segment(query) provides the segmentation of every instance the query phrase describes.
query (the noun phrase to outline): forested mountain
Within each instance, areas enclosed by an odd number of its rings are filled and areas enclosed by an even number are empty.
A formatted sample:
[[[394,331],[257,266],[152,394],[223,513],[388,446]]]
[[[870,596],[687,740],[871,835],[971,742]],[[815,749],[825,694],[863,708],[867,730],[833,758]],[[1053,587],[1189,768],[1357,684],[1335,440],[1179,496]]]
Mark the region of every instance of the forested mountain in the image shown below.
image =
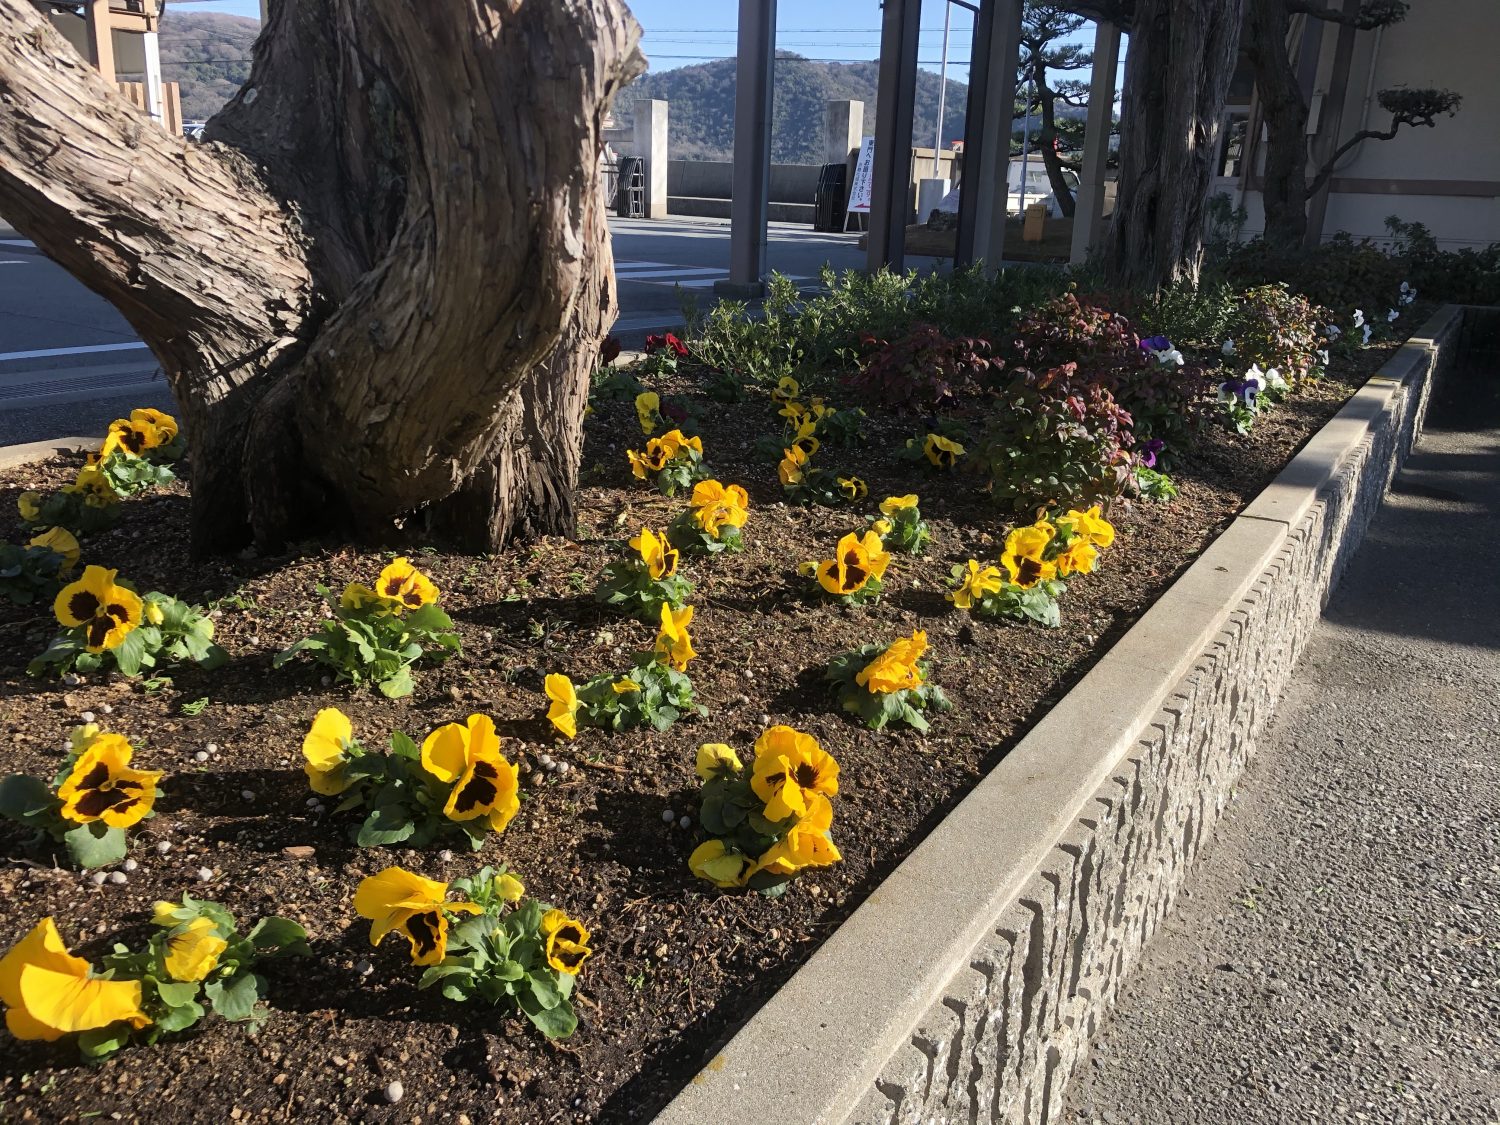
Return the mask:
[[[178,12],[169,5],[161,21],[159,43],[164,79],[180,84],[183,121],[204,121],[223,106],[249,76],[251,49],[260,29],[258,20],[223,14]]]
[[[184,121],[205,121],[227,101],[249,76],[251,49],[259,28],[257,20],[227,15],[175,11],[169,6],[161,24],[160,46],[164,78],[180,84]],[[821,163],[824,155],[824,113],[829,100],[852,99],[865,102],[865,134],[874,135],[878,66],[875,61],[854,63],[814,62],[788,52],[777,52],[772,159],[778,163]],[[729,159],[732,151],[735,98],[735,60],[727,59],[646,74],[623,92],[616,107],[617,115],[628,120],[633,101],[644,97],[669,100],[672,156],[689,159]],[[913,143],[925,147],[933,143],[941,78],[927,70],[919,70]],[[949,80],[943,144],[964,136],[967,85]]]
[[[865,101],[865,134],[874,135],[878,66],[875,61],[855,63],[814,62],[788,52],[777,52],[772,153],[774,163],[823,163],[825,104],[830,100],[852,99]],[[622,93],[615,112],[626,120],[636,99],[668,100],[671,156],[681,159],[727,160],[732,152],[736,85],[735,60],[727,59],[644,75]],[[930,148],[935,135],[940,76],[919,69],[913,143]],[[964,136],[967,85],[949,79],[943,144]]]

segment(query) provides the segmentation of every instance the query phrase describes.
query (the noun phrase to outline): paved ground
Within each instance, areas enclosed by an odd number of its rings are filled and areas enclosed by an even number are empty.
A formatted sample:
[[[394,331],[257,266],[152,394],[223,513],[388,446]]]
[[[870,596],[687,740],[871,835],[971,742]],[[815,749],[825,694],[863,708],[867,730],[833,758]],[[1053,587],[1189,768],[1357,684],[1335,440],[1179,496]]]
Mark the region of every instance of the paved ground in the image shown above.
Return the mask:
[[[42,255],[17,233],[0,225],[0,445],[104,430],[109,421],[136,404],[171,408],[171,400],[152,357],[116,310]],[[653,221],[612,219],[621,318],[614,329],[628,347],[639,347],[646,334],[682,324],[684,300],[705,306],[713,301],[713,282],[728,277],[729,223],[708,219]],[[863,267],[865,257],[857,248],[858,235],[820,234],[800,225],[772,224],[767,238],[770,268],[807,283],[815,279],[826,262],[840,269]]]
[[[1210,853],[1192,875],[1172,917],[1154,939],[1071,1089],[1067,1120],[1116,1123],[1500,1122],[1500,409],[1499,378],[1455,381],[1443,391],[1425,435],[1334,598]]]

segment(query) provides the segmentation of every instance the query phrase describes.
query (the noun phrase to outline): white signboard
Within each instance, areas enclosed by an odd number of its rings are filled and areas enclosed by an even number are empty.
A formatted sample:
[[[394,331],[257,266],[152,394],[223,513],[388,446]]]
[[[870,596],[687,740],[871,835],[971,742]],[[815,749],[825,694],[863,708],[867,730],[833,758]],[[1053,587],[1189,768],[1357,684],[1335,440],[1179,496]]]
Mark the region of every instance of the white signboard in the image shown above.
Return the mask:
[[[871,210],[873,171],[874,138],[866,137],[862,141],[853,181],[849,194],[849,201],[847,209],[848,214],[868,214]]]

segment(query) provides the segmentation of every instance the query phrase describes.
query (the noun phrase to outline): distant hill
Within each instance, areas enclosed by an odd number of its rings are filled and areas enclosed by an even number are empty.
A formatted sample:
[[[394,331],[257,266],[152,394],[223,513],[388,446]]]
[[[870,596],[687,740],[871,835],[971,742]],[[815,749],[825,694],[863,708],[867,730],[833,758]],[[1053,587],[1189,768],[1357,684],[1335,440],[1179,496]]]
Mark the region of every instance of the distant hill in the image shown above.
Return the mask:
[[[164,79],[180,84],[183,121],[203,121],[217,112],[249,77],[251,50],[260,30],[258,20],[224,14],[180,12],[168,6],[160,25],[159,45]]]
[[[838,63],[814,62],[788,52],[777,52],[772,148],[773,163],[823,163],[825,104],[831,100],[853,99],[865,101],[865,134],[874,134],[878,62]],[[736,81],[735,60],[727,59],[646,74],[621,93],[616,105],[617,116],[628,120],[635,100],[658,99],[669,101],[670,152],[677,159],[728,160],[732,154]],[[919,69],[913,143],[926,148],[933,144],[941,77]],[[963,138],[968,86],[949,79],[943,142]]]

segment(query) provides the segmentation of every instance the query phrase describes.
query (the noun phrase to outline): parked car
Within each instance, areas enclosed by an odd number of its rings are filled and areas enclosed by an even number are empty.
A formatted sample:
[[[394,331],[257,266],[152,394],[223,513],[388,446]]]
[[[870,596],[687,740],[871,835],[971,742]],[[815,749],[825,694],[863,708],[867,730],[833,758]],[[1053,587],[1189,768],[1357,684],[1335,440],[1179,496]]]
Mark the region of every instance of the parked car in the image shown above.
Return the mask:
[[[1042,202],[1048,207],[1048,217],[1061,217],[1062,210],[1055,196],[1043,162],[1039,155],[1034,155],[1024,162],[1025,182],[1024,198],[1022,190],[1023,159],[1012,157],[1009,167],[1007,194],[1007,210],[1009,214],[1020,215],[1024,206]],[[1077,175],[1070,169],[1065,168],[1062,175],[1076,197],[1079,181]]]

